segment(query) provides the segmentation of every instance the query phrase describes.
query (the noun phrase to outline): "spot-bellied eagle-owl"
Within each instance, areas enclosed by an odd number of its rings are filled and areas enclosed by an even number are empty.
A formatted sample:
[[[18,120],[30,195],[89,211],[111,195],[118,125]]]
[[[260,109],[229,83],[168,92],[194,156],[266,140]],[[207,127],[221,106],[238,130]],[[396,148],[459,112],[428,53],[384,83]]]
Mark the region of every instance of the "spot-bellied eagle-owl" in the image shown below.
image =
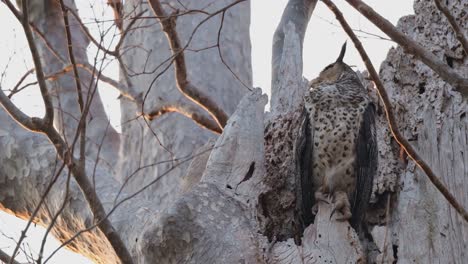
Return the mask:
[[[312,210],[311,206],[313,202],[315,211],[320,200],[333,204],[333,214],[336,220],[349,220],[354,228],[360,228],[371,196],[373,180],[377,167],[377,146],[375,130],[375,112],[374,107],[356,73],[346,64],[342,61],[346,50],[346,42],[336,62],[329,65],[309,84],[310,89],[304,98],[308,121],[308,146],[307,157],[302,157],[308,165],[308,175],[302,176],[309,178],[305,181],[310,186],[302,186],[303,191],[309,192],[311,202],[304,202],[304,210]]]

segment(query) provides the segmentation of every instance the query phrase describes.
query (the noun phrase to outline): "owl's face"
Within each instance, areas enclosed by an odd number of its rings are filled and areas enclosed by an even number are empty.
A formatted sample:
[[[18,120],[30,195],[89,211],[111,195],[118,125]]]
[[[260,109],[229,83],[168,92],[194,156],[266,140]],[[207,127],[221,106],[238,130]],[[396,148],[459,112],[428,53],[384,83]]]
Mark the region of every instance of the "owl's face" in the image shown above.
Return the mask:
[[[317,78],[314,79],[309,82],[309,87],[315,87],[324,84],[332,84],[337,82],[344,77],[350,75],[355,74],[353,70],[346,64],[342,62],[336,62],[329,65],[322,70]]]

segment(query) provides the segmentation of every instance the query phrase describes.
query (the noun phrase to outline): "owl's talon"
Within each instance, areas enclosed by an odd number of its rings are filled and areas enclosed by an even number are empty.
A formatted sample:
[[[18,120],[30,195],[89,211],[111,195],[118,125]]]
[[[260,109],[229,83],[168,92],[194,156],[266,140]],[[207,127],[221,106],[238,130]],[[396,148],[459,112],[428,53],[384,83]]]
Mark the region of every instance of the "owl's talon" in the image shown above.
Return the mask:
[[[313,215],[317,215],[318,211],[318,204],[317,203],[313,205],[311,209]]]
[[[346,221],[350,219],[351,219],[352,214],[349,212],[344,212],[344,214],[343,212],[341,216],[338,216],[338,214],[335,218],[336,221]]]
[[[337,192],[335,195],[335,201],[333,209],[331,213],[330,218],[331,219],[335,212],[338,211],[342,214],[335,217],[336,222],[337,221],[345,221],[350,219],[352,215],[351,211],[350,210],[351,207],[347,196],[346,193],[342,192]]]
[[[320,189],[316,191],[314,195],[315,199],[317,202],[320,201],[324,202],[328,204],[330,204],[332,203],[332,199],[331,195],[322,191],[322,188],[320,188]]]

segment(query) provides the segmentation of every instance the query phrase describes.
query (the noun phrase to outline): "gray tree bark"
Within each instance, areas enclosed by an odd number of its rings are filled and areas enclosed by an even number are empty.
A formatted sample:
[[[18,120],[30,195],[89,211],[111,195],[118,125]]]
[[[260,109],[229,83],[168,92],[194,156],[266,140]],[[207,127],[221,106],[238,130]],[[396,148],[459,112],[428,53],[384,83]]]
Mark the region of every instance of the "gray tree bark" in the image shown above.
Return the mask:
[[[222,62],[216,48],[196,52],[185,51],[189,79],[206,93],[229,114],[230,118],[221,136],[202,128],[189,119],[177,113],[165,114],[150,122],[138,114],[169,105],[196,106],[177,90],[172,67],[165,60],[171,56],[167,39],[155,17],[137,20],[122,45],[122,91],[144,100],[144,104],[121,97],[122,133],[103,129],[108,121],[98,96],[94,99],[93,116],[100,117],[99,122],[89,121],[89,142],[110,138],[102,144],[108,163],[99,162],[95,168],[97,149],[88,144],[87,171],[116,231],[123,240],[137,263],[359,263],[376,261],[382,263],[466,263],[467,225],[435,189],[414,163],[399,155],[400,149],[392,139],[382,113],[378,118],[379,166],[368,223],[372,239],[361,240],[347,223],[329,219],[331,207],[321,204],[314,222],[307,226],[300,222],[301,213],[297,159],[301,158],[298,150],[303,126],[302,97],[307,89],[307,81],[302,76],[302,43],[307,24],[317,1],[300,1],[290,0],[274,38],[273,70],[271,112],[265,112],[266,97],[259,88],[248,90],[239,80],[252,87],[249,28],[250,6],[248,1],[237,4],[226,12],[220,37],[220,48],[224,59],[238,78]],[[118,263],[117,256],[103,234],[95,227],[93,216],[73,178],[67,190],[68,170],[60,171],[61,161],[57,160],[55,150],[45,136],[27,131],[12,120],[5,111],[0,110],[0,209],[25,219],[30,217],[50,183],[55,182],[34,220],[41,225],[48,226],[65,201],[65,207],[51,231],[59,240],[66,241],[83,229],[92,228],[73,239],[67,247],[100,263]],[[390,96],[402,130],[464,206],[468,208],[468,140],[467,103],[456,90],[442,80],[428,67],[403,52],[401,47],[391,49],[381,67],[380,75]],[[468,59],[447,22],[431,1],[416,0],[415,14],[400,19],[398,28],[423,45],[464,77],[468,77]],[[59,15],[46,15],[56,9],[33,6],[33,21],[39,25],[58,54],[64,53],[63,23]],[[48,84],[58,95],[56,104],[62,106],[60,113],[80,114],[75,95],[67,91],[74,88],[70,74]],[[189,50],[202,49],[217,43],[221,19],[221,13],[202,25],[193,36]],[[207,14],[195,13],[178,17],[176,30],[183,44],[190,40],[193,31]],[[202,9],[212,13],[234,1],[186,0],[183,4],[173,3],[177,8]],[[125,1],[124,16],[133,17],[142,12],[144,16],[154,16],[146,1]],[[87,64],[85,49],[90,43],[78,28],[72,28],[76,58]],[[448,3],[453,14],[467,32],[467,0],[453,0]],[[47,73],[61,70],[67,64],[59,61],[43,44],[40,49]],[[76,131],[76,119],[63,117],[55,122],[62,131]],[[89,85],[94,78],[88,73],[79,71],[83,83]],[[124,29],[132,20],[126,19]],[[166,5],[166,12],[173,10]]]

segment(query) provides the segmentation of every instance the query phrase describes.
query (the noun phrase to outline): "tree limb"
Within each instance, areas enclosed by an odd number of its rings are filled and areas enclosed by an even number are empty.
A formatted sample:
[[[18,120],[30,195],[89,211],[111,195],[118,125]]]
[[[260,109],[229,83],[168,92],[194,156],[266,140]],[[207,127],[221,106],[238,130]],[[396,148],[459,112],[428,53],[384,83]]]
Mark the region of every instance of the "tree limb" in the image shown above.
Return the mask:
[[[154,13],[160,18],[158,19],[166,35],[174,57],[174,68],[176,79],[176,84],[180,92],[188,97],[192,101],[208,112],[213,118],[222,130],[226,124],[228,117],[226,113],[207,95],[203,93],[200,89],[191,83],[188,79],[184,53],[180,40],[176,31],[175,17],[166,15],[165,11],[163,9],[159,0],[150,0],[149,3]]]
[[[41,92],[45,107],[45,111],[44,122],[48,125],[52,126],[54,118],[54,113],[52,101],[45,81],[42,65],[40,58],[29,23],[28,12],[28,0],[22,0],[23,15],[22,16],[21,21],[28,43],[36,70],[36,75],[39,86]]]
[[[11,91],[9,95],[7,96],[10,98],[15,94],[19,92],[28,86],[28,85],[21,87],[20,86],[27,77],[34,72],[35,69],[30,69],[23,75]]]
[[[365,64],[368,71],[376,86],[379,96],[383,103],[387,120],[388,120],[390,131],[395,139],[401,147],[415,163],[419,168],[423,170],[430,180],[446,199],[464,219],[464,220],[468,222],[468,213],[444,185],[428,164],[420,156],[399,130],[391,105],[390,100],[380,79],[361,43],[352,30],[337,7],[329,0],[322,0],[335,15],[337,19],[340,23],[344,30],[352,40],[361,57]]]
[[[278,25],[273,37],[272,71],[272,87],[274,87],[280,78],[279,67],[281,60],[282,60],[284,39],[285,35],[284,28],[286,24],[291,23],[295,26],[296,31],[299,35],[301,48],[301,58],[302,56],[302,46],[305,34],[309,20],[317,2],[317,0],[289,0],[283,12],[280,23]],[[302,68],[302,65],[299,66]]]
[[[436,7],[444,14],[448,21],[454,31],[457,38],[461,44],[464,50],[466,55],[468,56],[468,41],[461,29],[459,25],[457,23],[455,19],[451,14],[449,10],[446,5],[445,5],[439,0],[434,0]]]
[[[359,0],[345,0],[375,25],[403,48],[407,52],[413,55],[427,65],[443,79],[450,84],[461,93],[464,97],[468,97],[468,79],[461,76],[451,69],[434,55],[425,49],[416,42],[397,29],[387,20],[376,12],[369,6]]]
[[[73,50],[73,46],[68,15],[68,8],[65,7],[63,0],[60,0],[59,3],[62,11],[62,15],[64,23],[65,29],[65,34],[67,41],[67,49],[69,58],[73,71],[75,83],[78,99],[78,104],[80,108],[81,113],[81,117],[78,124],[77,133],[80,133],[80,151],[79,166],[84,168],[86,164],[85,160],[86,138],[86,117],[90,107],[86,107],[83,98],[83,93],[80,79]],[[91,101],[93,96],[88,96]]]
[[[145,118],[151,121],[164,114],[169,113],[178,113],[183,115],[189,118],[202,127],[211,131],[217,134],[221,134],[222,130],[214,120],[207,118],[201,113],[199,108],[195,108],[182,106],[172,105],[163,106],[158,108],[154,110],[149,113],[145,114]]]
[[[42,119],[29,117],[19,110],[4,93],[0,89],[0,102],[7,112],[19,123],[23,126],[31,130],[45,134],[53,144],[55,147],[59,156],[71,171],[74,177],[81,189],[92,211],[94,216],[99,223],[98,227],[104,234],[114,249],[117,255],[125,263],[133,263],[131,256],[122,240],[111,224],[110,220],[106,218],[106,213],[103,206],[98,197],[82,166],[78,166],[79,162],[73,157],[66,143],[61,137],[54,127],[49,125]]]

